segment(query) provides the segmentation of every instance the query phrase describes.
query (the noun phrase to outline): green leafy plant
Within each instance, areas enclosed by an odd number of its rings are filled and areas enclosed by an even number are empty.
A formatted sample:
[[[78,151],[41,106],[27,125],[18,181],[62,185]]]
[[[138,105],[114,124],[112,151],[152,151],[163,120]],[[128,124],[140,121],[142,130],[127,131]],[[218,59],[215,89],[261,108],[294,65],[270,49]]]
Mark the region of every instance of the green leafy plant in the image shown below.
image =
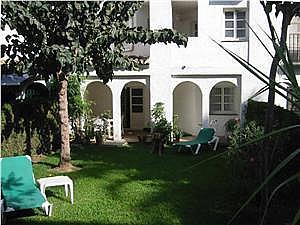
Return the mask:
[[[227,155],[229,162],[232,166],[233,170],[233,177],[238,179],[242,179],[245,183],[244,187],[248,188],[250,183],[253,181],[258,181],[263,179],[259,175],[259,171],[261,164],[261,155],[260,155],[263,150],[263,142],[258,142],[248,146],[241,148],[240,147],[243,143],[247,143],[253,140],[255,140],[263,136],[264,132],[263,128],[257,125],[255,121],[251,121],[243,127],[236,126],[229,138],[229,143]]]
[[[109,123],[111,122],[108,120],[112,119],[112,114],[110,110],[107,110],[102,113],[101,113],[99,118],[95,119],[94,124],[95,133],[96,141],[97,143],[101,143],[108,138],[106,137],[109,136],[108,131]]]
[[[160,102],[159,102],[155,104],[151,112],[152,124],[152,128],[154,133],[159,133],[163,136],[161,137],[167,141],[170,141],[170,139],[172,131],[172,127],[171,122],[167,121],[164,110],[164,104]]]
[[[238,118],[234,118],[236,119],[229,119],[224,125],[226,133],[225,131],[225,137],[227,141],[228,142],[233,132],[240,127],[240,122]]]
[[[241,65],[252,74],[265,84],[270,89],[268,100],[269,107],[265,115],[265,134],[263,137],[257,138],[246,145],[249,145],[264,140],[264,150],[261,159],[261,172],[263,179],[260,186],[255,190],[249,198],[236,213],[233,217],[227,224],[231,224],[233,221],[255,196],[260,192],[262,197],[260,207],[260,223],[263,225],[265,217],[265,213],[269,203],[271,194],[270,189],[270,180],[299,154],[300,150],[298,147],[289,155],[284,158],[277,166],[273,166],[273,154],[276,150],[276,145],[271,145],[274,136],[299,127],[300,126],[290,126],[273,131],[274,115],[274,97],[276,93],[284,98],[289,102],[292,103],[296,110],[300,110],[300,88],[298,84],[294,69],[293,62],[291,58],[286,44],[287,28],[292,18],[300,12],[300,3],[267,1],[261,1],[264,10],[267,18],[271,36],[268,36],[273,45],[275,51],[275,55],[273,55],[251,27],[248,25],[251,30],[272,58],[272,62],[269,76],[247,61],[222,45],[216,42],[221,47]],[[279,38],[271,21],[270,14],[275,4],[276,8],[275,16],[278,16],[281,12],[283,16],[281,27],[281,37]],[[278,66],[280,68],[291,88],[284,87],[281,83],[276,82],[276,75]],[[296,224],[300,219],[300,208],[294,217],[292,224]],[[283,183],[289,181],[291,177],[289,176]],[[245,147],[245,145],[240,145],[239,148]],[[288,93],[292,98],[289,97],[285,94]]]
[[[173,119],[173,123],[172,132],[173,136],[176,141],[180,141],[179,140],[183,135],[183,131],[179,126],[179,116],[178,114],[174,114]]]
[[[231,119],[227,121],[226,121],[225,125],[224,123],[225,129],[227,132],[231,132],[232,133],[238,126],[239,128],[239,119]]]
[[[160,42],[187,46],[187,37],[175,31],[168,29],[154,30],[148,30],[141,27],[130,27],[128,22],[134,15],[137,10],[142,7],[143,2],[137,1],[70,1],[66,2],[52,1],[5,1],[1,6],[1,27],[3,31],[7,25],[11,30],[16,30],[17,34],[6,36],[7,44],[1,46],[1,58],[5,53],[8,58],[6,62],[9,68],[20,73],[26,73],[35,78],[41,77],[48,81],[51,76],[59,83],[57,93],[59,105],[59,111],[61,142],[61,156],[59,164],[61,169],[68,169],[71,165],[69,134],[68,107],[68,77],[73,74],[79,76],[88,75],[91,69],[95,71],[98,77],[105,83],[113,79],[114,69],[119,68],[130,70],[139,69],[140,60],[126,55],[124,44],[133,44],[142,43],[151,45]]]

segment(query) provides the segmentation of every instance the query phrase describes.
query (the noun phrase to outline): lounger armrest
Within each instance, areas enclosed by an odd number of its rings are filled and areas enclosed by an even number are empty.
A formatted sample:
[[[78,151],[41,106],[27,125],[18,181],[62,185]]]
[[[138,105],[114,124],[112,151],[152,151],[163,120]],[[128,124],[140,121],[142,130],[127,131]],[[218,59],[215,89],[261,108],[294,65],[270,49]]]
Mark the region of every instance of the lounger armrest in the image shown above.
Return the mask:
[[[208,142],[210,144],[215,142],[215,144],[213,150],[215,151],[217,148],[217,146],[219,142],[219,137],[218,136],[214,136],[212,140]]]
[[[216,136],[214,136],[209,142],[208,140],[208,144],[214,143],[217,139],[220,139]]]

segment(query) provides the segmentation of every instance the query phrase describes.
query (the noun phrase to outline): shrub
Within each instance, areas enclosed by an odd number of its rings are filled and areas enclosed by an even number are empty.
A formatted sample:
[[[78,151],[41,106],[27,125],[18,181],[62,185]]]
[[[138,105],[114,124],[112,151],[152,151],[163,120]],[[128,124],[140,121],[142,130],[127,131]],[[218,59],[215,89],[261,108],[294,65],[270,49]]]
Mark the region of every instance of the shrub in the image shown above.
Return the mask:
[[[155,133],[159,133],[161,134],[163,139],[164,139],[168,142],[170,141],[171,137],[172,130],[172,126],[170,122],[168,122],[165,116],[164,108],[164,104],[160,102],[159,102],[155,104],[152,110],[152,115],[151,113],[152,119],[152,124],[153,132]]]
[[[15,156],[24,154],[26,147],[26,135],[25,131],[23,132],[18,132],[18,133],[14,131],[10,134],[9,138],[3,140],[1,144],[1,157]],[[31,147],[35,151],[31,153],[36,153],[41,145],[41,143],[39,139],[39,135],[35,131],[32,135],[31,140]]]
[[[247,180],[250,178],[254,179],[258,178],[258,171],[260,164],[259,153],[263,150],[263,146],[260,142],[247,146],[243,148],[239,148],[239,146],[257,138],[261,137],[264,133],[263,128],[257,125],[255,121],[251,121],[243,127],[236,127],[233,131],[231,137],[230,135],[229,142],[228,153],[227,155],[230,162],[233,166],[233,173],[237,178],[241,178]]]
[[[271,143],[273,143],[277,149],[275,158],[277,162],[284,158],[292,152],[298,147],[300,146],[299,129],[295,129],[281,135],[280,137],[276,136],[277,137],[272,137]],[[300,117],[294,112],[283,108],[278,106],[274,106],[274,123],[273,128],[274,130],[285,127],[297,124],[300,124]],[[267,104],[269,103],[263,102],[251,101],[248,102],[247,111],[245,117],[246,121],[255,121],[258,126],[264,126],[265,114],[267,110]]]
[[[224,124],[226,132],[228,132],[232,133],[237,127],[238,125],[239,127],[239,119],[230,119]]]
[[[9,104],[7,103],[3,105],[1,112],[1,140],[3,141],[5,137],[7,139],[11,133],[13,129],[14,125],[14,115],[12,110],[12,106]]]
[[[274,106],[274,123],[273,128],[276,129],[288,126],[295,124],[300,124],[300,119],[298,115],[294,112],[283,108],[279,106]],[[264,126],[265,115],[267,110],[268,104],[269,103],[264,102],[260,102],[252,100],[248,102],[247,109],[245,116],[246,121],[256,121],[256,123],[260,126]]]
[[[26,99],[21,101],[17,101],[11,104],[6,104],[2,106],[1,119],[1,137],[3,154],[9,155],[39,153],[46,153],[58,149],[60,146],[59,124],[57,114],[58,116],[57,104],[50,101],[44,98],[33,98],[31,99]]]
[[[263,129],[265,117],[265,113],[267,109],[267,103],[261,102],[249,101],[247,112],[245,116],[246,122],[244,128],[236,128],[233,132],[230,139],[228,155],[229,161],[234,167],[234,176],[247,182],[247,185],[251,183],[262,182],[265,178],[263,174],[267,164],[267,170],[271,171],[285,158],[293,152],[296,148],[300,146],[299,133],[299,129],[291,130],[287,132],[278,134],[240,149],[238,149],[239,144],[244,144],[250,141],[258,138],[264,133]],[[297,115],[293,112],[289,111],[275,105],[274,124],[274,130],[293,125],[300,124],[300,121]],[[293,161],[280,173],[283,174],[293,174],[298,171],[299,166],[297,164],[297,160]],[[264,158],[267,153],[270,157],[268,159]],[[275,186],[276,181],[269,187]],[[266,148],[265,144],[268,144],[268,148]],[[248,182],[249,178],[252,181]]]
[[[173,126],[172,130],[173,136],[175,140],[175,141],[179,141],[179,139],[183,136],[183,132],[181,128],[179,126],[179,116],[178,114],[174,114],[173,119]]]

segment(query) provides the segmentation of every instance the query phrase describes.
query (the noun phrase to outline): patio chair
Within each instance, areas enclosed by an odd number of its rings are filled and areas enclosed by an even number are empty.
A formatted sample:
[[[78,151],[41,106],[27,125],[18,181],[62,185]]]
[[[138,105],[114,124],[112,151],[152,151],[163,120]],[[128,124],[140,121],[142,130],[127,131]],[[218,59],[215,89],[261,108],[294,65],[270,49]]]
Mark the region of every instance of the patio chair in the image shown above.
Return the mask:
[[[173,144],[176,146],[179,146],[178,151],[179,153],[183,147],[186,147],[190,149],[194,155],[198,154],[202,144],[208,144],[215,143],[214,146],[213,150],[215,151],[217,147],[219,140],[219,136],[218,138],[215,134],[215,129],[213,128],[202,128],[199,132],[196,138],[190,141],[184,141]],[[196,147],[196,150],[194,151],[193,152],[193,147]]]
[[[51,216],[52,210],[52,205],[47,200],[45,195],[43,195],[36,185],[36,184],[33,172],[31,158],[28,156],[19,156],[15,157],[6,157],[0,159],[1,169],[1,190],[4,204],[1,207],[1,213],[4,212],[16,211],[26,209],[30,209],[40,207],[42,207],[46,215]]]

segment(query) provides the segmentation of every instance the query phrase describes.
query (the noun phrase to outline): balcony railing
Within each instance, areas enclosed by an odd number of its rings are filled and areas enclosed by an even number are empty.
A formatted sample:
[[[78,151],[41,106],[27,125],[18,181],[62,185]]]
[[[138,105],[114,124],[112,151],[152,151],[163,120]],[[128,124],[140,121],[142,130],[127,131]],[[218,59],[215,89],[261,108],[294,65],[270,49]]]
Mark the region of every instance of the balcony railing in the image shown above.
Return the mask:
[[[289,36],[289,42],[288,47],[290,56],[293,62],[298,63],[300,63],[300,33],[290,33]]]

